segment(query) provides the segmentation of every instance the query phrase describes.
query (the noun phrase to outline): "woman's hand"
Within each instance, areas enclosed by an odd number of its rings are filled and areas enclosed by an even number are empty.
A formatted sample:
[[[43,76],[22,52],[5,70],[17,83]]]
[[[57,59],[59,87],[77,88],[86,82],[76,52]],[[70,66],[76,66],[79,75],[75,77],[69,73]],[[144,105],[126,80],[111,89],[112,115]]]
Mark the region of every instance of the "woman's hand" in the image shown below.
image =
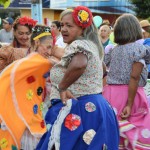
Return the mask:
[[[131,107],[130,106],[126,106],[123,110],[121,114],[121,118],[124,119],[126,119],[130,116],[131,112]]]
[[[76,99],[73,95],[69,90],[64,91],[60,92],[60,97],[62,101],[62,103],[66,105],[66,101],[69,99]]]
[[[139,82],[142,71],[144,66],[143,64],[139,62],[134,62],[136,63],[133,63],[131,72],[130,77],[128,88],[128,99],[126,105],[121,114],[121,118],[124,119],[128,118],[130,115],[132,107],[134,103],[135,96],[137,92]]]
[[[53,65],[57,64],[60,60],[52,56],[49,56],[48,59],[52,65]]]

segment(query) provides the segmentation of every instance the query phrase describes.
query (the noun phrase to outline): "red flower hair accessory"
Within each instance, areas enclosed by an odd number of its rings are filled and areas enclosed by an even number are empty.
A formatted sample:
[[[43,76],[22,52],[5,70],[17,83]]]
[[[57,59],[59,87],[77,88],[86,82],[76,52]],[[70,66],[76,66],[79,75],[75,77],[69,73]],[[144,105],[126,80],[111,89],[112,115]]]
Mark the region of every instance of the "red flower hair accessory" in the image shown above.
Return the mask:
[[[88,7],[82,6],[77,6],[74,10],[72,14],[75,22],[77,25],[83,27],[81,28],[85,28],[91,25],[92,23],[92,19],[93,17],[91,12],[90,9],[86,8]]]
[[[18,19],[18,23],[22,25],[28,25],[34,27],[36,25],[37,21],[30,18],[26,16],[24,17],[22,17]]]

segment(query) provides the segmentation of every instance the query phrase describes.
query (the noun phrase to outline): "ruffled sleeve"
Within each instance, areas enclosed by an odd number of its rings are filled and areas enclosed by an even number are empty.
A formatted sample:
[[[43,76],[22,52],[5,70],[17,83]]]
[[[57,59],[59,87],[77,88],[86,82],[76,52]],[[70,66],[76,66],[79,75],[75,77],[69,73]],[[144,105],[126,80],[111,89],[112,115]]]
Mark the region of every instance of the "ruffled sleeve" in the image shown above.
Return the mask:
[[[109,65],[111,60],[111,55],[113,50],[113,46],[112,48],[111,46],[107,53],[105,53],[104,58],[104,62],[108,68]]]
[[[71,44],[66,47],[64,56],[62,57],[61,64],[63,64],[63,66],[68,66],[71,61],[72,57],[78,53],[82,53],[86,55],[88,60],[89,60],[92,55],[92,50],[91,52],[90,45],[88,44],[93,44],[85,40],[77,40],[71,43]],[[94,44],[93,45],[94,47]]]
[[[147,64],[150,63],[150,47],[147,47],[143,45],[139,45],[138,48],[137,48],[132,52],[131,57],[132,59],[133,57],[133,61],[136,62],[140,62],[141,59],[145,60],[146,65]]]
[[[145,44],[146,50],[146,55],[144,57],[146,64],[150,64],[150,46],[146,45]]]

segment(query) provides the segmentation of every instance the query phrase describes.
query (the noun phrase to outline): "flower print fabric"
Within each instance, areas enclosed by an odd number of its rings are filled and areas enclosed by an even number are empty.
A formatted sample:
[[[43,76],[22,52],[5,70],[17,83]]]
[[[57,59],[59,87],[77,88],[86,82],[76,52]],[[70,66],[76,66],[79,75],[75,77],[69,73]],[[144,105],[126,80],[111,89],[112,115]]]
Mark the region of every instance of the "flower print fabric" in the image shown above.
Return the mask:
[[[93,42],[85,40],[77,40],[73,42],[68,46],[66,47],[64,56],[62,58],[59,64],[55,65],[56,66],[51,69],[51,73],[50,75],[52,87],[51,90],[51,94],[50,98],[53,99],[57,99],[61,98],[58,96],[60,95],[56,87],[60,82],[62,79],[71,60],[74,55],[78,53],[82,53],[86,55],[88,60],[88,63],[84,73],[82,75],[75,83],[68,88],[72,93],[75,97],[78,97],[89,94],[97,94],[102,92],[102,79],[101,81],[103,74],[102,63],[102,59],[100,59],[99,53],[96,46]],[[92,49],[91,47],[92,44]]]

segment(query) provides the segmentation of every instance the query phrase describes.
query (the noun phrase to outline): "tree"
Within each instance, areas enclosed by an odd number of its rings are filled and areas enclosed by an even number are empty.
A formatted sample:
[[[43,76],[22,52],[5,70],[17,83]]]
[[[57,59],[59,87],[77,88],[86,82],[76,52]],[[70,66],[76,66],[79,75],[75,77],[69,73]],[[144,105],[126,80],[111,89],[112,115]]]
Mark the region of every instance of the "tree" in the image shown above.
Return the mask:
[[[5,9],[6,8],[9,7],[11,0],[0,0],[0,5],[3,5]]]
[[[134,5],[133,9],[135,12],[137,16],[137,17],[141,18],[146,19],[149,17],[150,17],[150,0],[128,0]]]

